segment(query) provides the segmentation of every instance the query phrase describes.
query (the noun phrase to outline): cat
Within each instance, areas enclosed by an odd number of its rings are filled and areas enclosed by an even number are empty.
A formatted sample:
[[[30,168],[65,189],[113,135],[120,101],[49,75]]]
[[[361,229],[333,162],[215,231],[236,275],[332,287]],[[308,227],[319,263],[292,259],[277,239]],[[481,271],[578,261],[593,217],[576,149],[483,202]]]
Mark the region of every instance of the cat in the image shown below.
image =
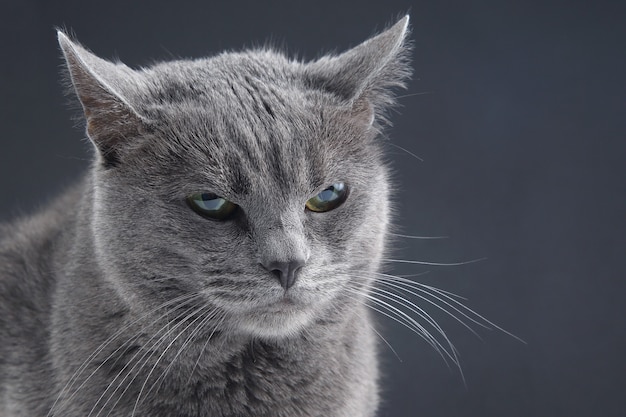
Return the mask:
[[[269,48],[225,53],[204,59],[170,61],[137,70],[99,58],[59,30],[58,37],[71,85],[83,109],[87,133],[96,155],[88,173],[72,188],[35,215],[0,227],[0,416],[101,416],[213,416],[309,416],[374,417],[379,403],[377,335],[367,303],[389,241],[391,187],[381,139],[397,90],[404,87],[410,75],[409,16],[403,18],[386,30],[344,53],[301,63]]]

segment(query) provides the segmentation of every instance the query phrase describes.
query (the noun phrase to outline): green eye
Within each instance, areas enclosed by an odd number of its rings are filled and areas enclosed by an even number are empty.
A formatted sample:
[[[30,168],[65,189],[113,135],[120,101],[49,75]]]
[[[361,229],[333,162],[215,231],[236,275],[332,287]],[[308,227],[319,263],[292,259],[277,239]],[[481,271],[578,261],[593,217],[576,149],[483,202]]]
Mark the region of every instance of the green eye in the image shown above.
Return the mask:
[[[230,201],[211,193],[195,193],[188,196],[186,200],[191,209],[200,215],[206,218],[216,220],[225,220],[234,213],[238,206]]]
[[[344,183],[340,182],[330,186],[306,202],[306,208],[311,211],[316,212],[326,212],[334,209],[341,205],[346,200],[348,193],[348,188]]]

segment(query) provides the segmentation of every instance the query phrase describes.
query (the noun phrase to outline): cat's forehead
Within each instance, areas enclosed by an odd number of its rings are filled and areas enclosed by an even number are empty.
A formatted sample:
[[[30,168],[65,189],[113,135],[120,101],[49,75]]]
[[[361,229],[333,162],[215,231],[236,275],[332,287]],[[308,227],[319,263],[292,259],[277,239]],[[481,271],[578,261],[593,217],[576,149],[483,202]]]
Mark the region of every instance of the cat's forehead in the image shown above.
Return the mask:
[[[170,146],[178,146],[185,149],[185,158],[210,180],[239,194],[255,190],[280,188],[282,192],[311,190],[343,175],[352,157],[362,156],[365,148],[359,140],[347,140],[363,133],[352,129],[330,98],[319,92],[307,87],[305,79],[299,73],[298,64],[277,56],[248,54],[231,57],[221,56],[214,59],[172,64],[177,70],[168,69],[158,80],[158,89],[154,93],[160,100],[160,116],[166,133],[162,140],[170,141]],[[270,58],[276,58],[280,63],[270,62]]]
[[[157,139],[167,142],[169,150],[181,156],[187,172],[191,173],[196,179],[222,191],[228,191],[238,195],[245,194],[266,193],[285,194],[310,192],[329,181],[341,178],[353,158],[363,159],[363,149],[350,149],[340,144],[346,135],[332,129],[331,125],[324,122],[324,110],[311,108],[305,117],[293,111],[288,115],[279,110],[258,103],[254,106],[238,104],[238,108],[208,110],[203,108],[188,109],[182,115],[182,109],[175,109],[172,116],[180,111],[176,119],[170,119],[164,134]]]
[[[201,104],[237,107],[237,105],[248,107],[261,99],[267,105],[293,104],[288,97],[298,90],[304,90],[303,66],[298,62],[287,59],[284,55],[270,51],[256,51],[243,53],[225,53],[211,58],[183,61],[175,61],[157,65],[146,72],[151,90],[152,99],[159,103],[194,102]]]
[[[288,60],[279,54],[264,51],[259,53],[236,54],[225,54],[209,59],[176,62],[158,66],[149,76],[152,82],[150,90],[152,110],[156,110],[157,118],[164,119],[166,123],[179,122],[178,129],[204,131],[199,133],[207,133],[213,141],[222,139],[230,141],[225,146],[239,140],[256,143],[260,146],[268,142],[292,142],[292,136],[304,139],[303,133],[309,132],[321,123],[324,113],[329,113],[331,106],[326,105],[330,99],[318,90],[308,88],[299,64]]]

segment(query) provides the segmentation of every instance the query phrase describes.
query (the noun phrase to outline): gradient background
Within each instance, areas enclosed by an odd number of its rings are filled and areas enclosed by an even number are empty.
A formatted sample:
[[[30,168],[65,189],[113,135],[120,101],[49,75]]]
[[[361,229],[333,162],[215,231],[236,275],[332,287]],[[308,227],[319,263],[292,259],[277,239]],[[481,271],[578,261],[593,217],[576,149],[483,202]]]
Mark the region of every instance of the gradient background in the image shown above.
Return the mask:
[[[527,346],[499,331],[479,331],[482,341],[458,324],[431,309],[460,351],[466,386],[457,371],[449,370],[433,350],[408,330],[381,318],[384,334],[402,361],[383,345],[385,403],[380,416],[626,416],[626,328],[625,324],[626,186],[624,165],[626,156],[626,57],[623,2],[468,2],[464,1],[306,2],[219,2],[151,1],[142,6],[125,0],[104,2],[3,0],[0,9],[2,56],[0,67],[1,132],[0,163],[0,221],[38,208],[84,172],[92,151],[80,128],[74,128],[59,81],[60,57],[53,26],[73,28],[80,41],[104,58],[118,57],[132,67],[175,56],[196,57],[262,43],[271,39],[306,58],[315,58],[321,51],[342,50],[360,42],[403,13],[410,11],[413,29],[415,74],[405,98],[390,135],[391,142],[421,156],[423,163],[391,145],[389,151],[397,181],[398,223],[407,234],[450,236],[443,240],[399,240],[395,258],[448,262],[486,257],[487,261],[459,267],[395,267],[395,273],[431,272],[420,280],[467,297],[469,306],[528,342]]]

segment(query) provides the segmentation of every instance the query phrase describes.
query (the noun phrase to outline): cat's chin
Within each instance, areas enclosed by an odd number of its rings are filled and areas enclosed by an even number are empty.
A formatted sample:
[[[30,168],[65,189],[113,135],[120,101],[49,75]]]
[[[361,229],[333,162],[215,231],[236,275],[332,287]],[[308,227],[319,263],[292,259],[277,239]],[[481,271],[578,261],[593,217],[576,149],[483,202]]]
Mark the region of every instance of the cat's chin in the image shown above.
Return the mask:
[[[257,338],[273,340],[286,338],[296,336],[314,320],[314,313],[310,308],[287,301],[280,301],[254,310],[239,318],[238,323],[238,327],[241,332]]]

